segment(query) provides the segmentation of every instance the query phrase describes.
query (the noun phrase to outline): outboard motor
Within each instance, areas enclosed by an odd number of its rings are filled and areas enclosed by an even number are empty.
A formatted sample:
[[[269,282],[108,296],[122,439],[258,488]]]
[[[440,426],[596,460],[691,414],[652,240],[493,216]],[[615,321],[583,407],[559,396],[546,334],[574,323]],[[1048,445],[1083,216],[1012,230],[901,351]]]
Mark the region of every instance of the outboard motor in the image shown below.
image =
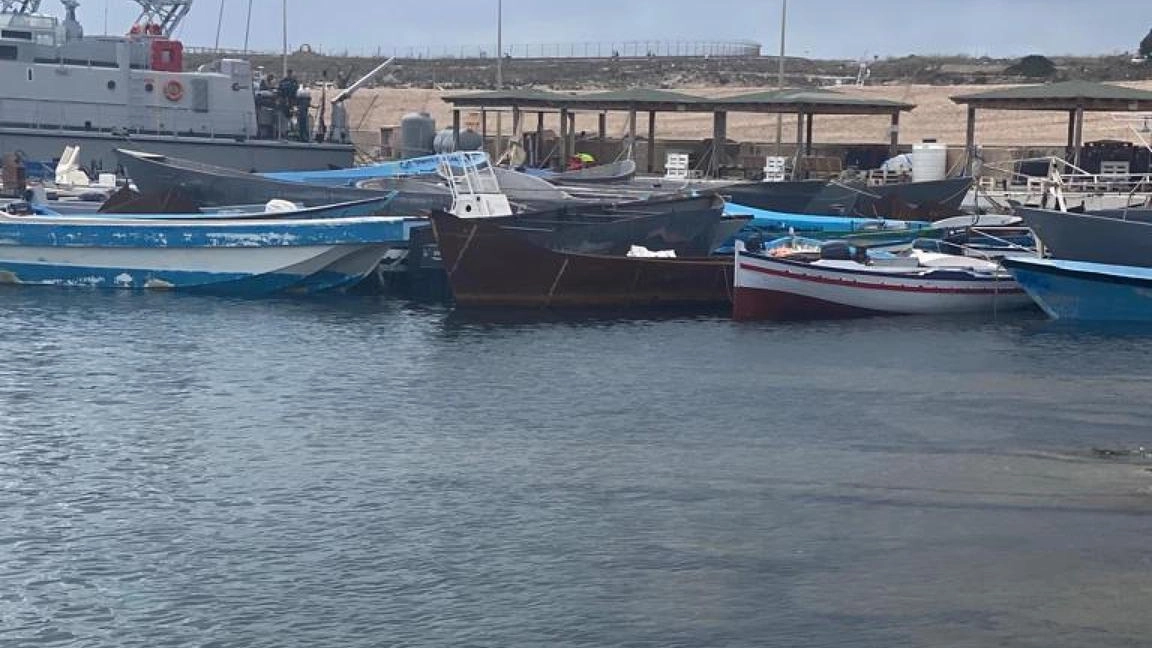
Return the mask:
[[[835,260],[848,261],[853,260],[853,247],[848,242],[839,240],[825,242],[820,248],[820,258],[823,260]]]
[[[331,114],[329,136],[329,141],[336,143],[347,143],[349,140],[349,131],[347,110],[342,102],[334,102],[331,106]]]
[[[256,111],[258,138],[266,140],[277,138],[276,128],[278,117],[275,92],[268,90],[260,90],[255,93]]]
[[[763,253],[764,249],[764,242],[763,237],[759,231],[751,233],[746,239],[745,244],[745,249],[749,252],[757,254]]]
[[[295,109],[297,133],[300,141],[310,141],[310,115],[309,110],[311,106],[311,92],[306,88],[302,87],[297,91]]]

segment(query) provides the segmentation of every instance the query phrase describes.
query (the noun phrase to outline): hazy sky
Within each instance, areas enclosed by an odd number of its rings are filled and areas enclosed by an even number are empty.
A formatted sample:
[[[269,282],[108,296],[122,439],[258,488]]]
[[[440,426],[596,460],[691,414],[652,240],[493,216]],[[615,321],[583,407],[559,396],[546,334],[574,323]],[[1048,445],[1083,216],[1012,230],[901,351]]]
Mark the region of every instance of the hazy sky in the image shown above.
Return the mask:
[[[1152,25],[1152,0],[790,0],[789,5],[787,50],[790,55],[836,58],[945,53],[999,56],[1113,53],[1133,50]],[[503,0],[505,43],[524,44],[627,40],[751,39],[762,43],[767,54],[779,49],[780,0]],[[495,42],[496,0],[288,0],[289,43],[294,47],[306,43],[323,48],[369,52],[379,47],[482,45]],[[124,32],[138,14],[139,5],[129,0],[81,0],[80,17],[88,33],[103,33],[106,17],[109,33]],[[253,49],[280,50],[282,0],[252,0],[253,16],[250,43]],[[221,0],[197,0],[179,35],[188,45],[213,45],[216,35]],[[225,0],[221,46],[243,46],[248,0]],[[57,12],[57,0],[45,0],[42,9]]]

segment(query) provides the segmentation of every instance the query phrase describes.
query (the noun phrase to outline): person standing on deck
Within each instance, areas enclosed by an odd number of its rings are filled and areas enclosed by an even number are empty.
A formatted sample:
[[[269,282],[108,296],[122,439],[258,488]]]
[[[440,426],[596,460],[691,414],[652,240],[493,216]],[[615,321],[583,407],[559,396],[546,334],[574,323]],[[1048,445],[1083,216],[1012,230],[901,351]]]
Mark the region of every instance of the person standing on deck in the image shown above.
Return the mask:
[[[299,83],[295,78],[293,70],[289,69],[286,75],[280,82],[277,88],[277,92],[285,117],[291,118],[292,108],[296,101],[297,94],[299,90]]]

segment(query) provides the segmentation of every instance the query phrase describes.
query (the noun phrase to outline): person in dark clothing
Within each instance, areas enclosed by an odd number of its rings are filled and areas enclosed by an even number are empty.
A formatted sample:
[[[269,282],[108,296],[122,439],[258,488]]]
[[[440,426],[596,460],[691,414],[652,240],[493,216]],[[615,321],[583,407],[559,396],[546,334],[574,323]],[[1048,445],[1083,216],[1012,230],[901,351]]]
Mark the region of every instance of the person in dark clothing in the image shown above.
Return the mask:
[[[295,78],[293,70],[288,70],[286,75],[280,82],[277,88],[277,94],[285,117],[291,117],[293,106],[295,105],[297,94],[299,90],[299,83]]]

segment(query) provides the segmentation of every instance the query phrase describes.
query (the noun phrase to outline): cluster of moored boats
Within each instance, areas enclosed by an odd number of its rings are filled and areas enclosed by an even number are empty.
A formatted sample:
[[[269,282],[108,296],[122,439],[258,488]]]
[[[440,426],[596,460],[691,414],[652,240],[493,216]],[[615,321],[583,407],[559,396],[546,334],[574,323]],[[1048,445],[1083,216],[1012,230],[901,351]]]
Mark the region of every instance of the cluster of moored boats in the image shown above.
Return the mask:
[[[457,307],[690,307],[730,309],[735,319],[797,319],[884,314],[996,313],[1038,305],[1054,317],[1131,319],[1152,317],[1143,289],[1152,275],[1142,262],[1152,218],[1150,208],[1079,214],[1020,207],[1010,214],[967,215],[959,211],[971,178],[872,186],[857,183],[813,181],[728,184],[635,179],[626,164],[573,178],[495,167],[483,153],[460,153],[341,169],[259,174],[124,149],[117,153],[132,184],[101,201],[36,199],[10,204],[0,216],[0,280],[6,283],[181,290],[244,295],[333,292],[368,285],[402,285],[420,272],[443,277]]]

